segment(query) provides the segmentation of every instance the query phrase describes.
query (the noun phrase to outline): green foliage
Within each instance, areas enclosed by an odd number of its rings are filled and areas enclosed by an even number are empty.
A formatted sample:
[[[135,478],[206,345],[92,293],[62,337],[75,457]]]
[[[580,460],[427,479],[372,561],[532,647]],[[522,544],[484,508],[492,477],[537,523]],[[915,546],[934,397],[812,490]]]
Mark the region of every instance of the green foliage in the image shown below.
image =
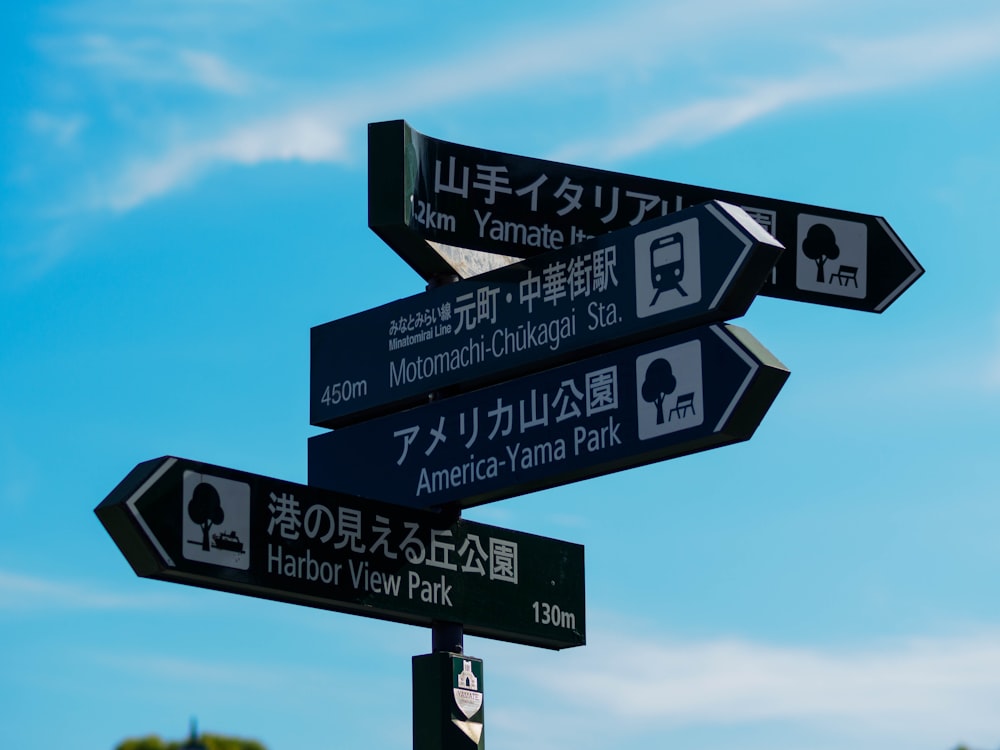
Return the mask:
[[[126,739],[117,746],[115,750],[165,750],[166,745],[160,737],[152,735],[146,737]]]
[[[255,740],[246,739],[206,733],[198,736],[197,741],[207,750],[267,750],[266,746]],[[115,750],[180,750],[188,744],[189,740],[172,741],[166,742],[158,736],[152,735],[146,737],[126,739],[117,745]]]
[[[206,750],[266,750],[265,746],[258,741],[210,734],[203,734],[200,738],[201,742],[205,745]],[[167,750],[175,750],[172,746]]]

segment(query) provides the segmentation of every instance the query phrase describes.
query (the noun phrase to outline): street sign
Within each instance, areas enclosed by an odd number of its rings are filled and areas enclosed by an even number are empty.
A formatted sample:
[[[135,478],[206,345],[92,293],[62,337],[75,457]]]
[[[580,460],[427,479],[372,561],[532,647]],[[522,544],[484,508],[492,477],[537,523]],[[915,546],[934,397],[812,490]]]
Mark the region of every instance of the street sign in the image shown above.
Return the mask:
[[[880,313],[923,273],[923,269],[885,220],[876,216],[558,163],[454,144],[422,135],[400,120],[369,124],[369,226],[426,280],[458,273],[461,277],[510,260],[486,257],[470,262],[476,251],[524,257],[567,247],[592,237],[712,199],[740,205],[787,249],[760,293],[767,296]]]
[[[322,434],[309,439],[309,485],[356,493],[407,506],[425,508],[455,504],[466,507],[749,439],[788,376],[788,371],[745,330],[732,326],[711,325],[689,330],[566,365]]]
[[[139,576],[427,627],[437,622],[461,623],[468,634],[553,649],[585,644],[585,603],[583,546],[464,520],[448,514],[426,513],[172,456],[139,463],[94,511]]]
[[[311,424],[335,428],[419,403],[430,393],[444,389],[465,391],[601,351],[706,323],[744,315],[783,248],[740,208],[713,201],[658,218],[466,280],[433,288],[420,294],[311,329]]]

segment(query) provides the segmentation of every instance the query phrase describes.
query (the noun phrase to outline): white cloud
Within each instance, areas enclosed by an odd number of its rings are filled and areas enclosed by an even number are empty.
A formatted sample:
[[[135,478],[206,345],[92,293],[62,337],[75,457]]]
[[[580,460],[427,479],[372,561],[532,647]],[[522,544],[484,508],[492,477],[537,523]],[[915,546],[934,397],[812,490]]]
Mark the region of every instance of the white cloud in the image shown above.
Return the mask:
[[[97,206],[119,211],[126,211],[189,183],[210,168],[222,164],[250,165],[264,162],[299,161],[310,163],[348,161],[347,134],[339,120],[322,109],[314,110],[305,109],[274,118],[263,119],[204,140],[181,143],[157,157],[138,159],[128,164],[93,200]]]
[[[922,338],[900,339],[893,348],[876,353],[869,346],[852,351],[852,356],[832,370],[811,372],[808,384],[801,383],[794,389],[795,395],[782,393],[783,399],[795,398],[800,407],[815,416],[824,408],[830,409],[830,416],[844,417],[844,407],[837,398],[830,399],[830,394],[849,395],[856,409],[869,415],[883,413],[885,425],[905,416],[917,419],[925,424],[951,424],[956,415],[973,408],[984,417],[995,411],[1000,393],[1000,318],[990,327],[985,326],[981,336],[971,338],[956,336],[953,330],[927,331]],[[794,410],[795,406],[785,400],[785,407]],[[947,394],[947,397],[933,398],[931,394]],[[919,411],[914,409],[915,404],[921,404]],[[936,355],[928,358],[928,350]]]
[[[895,714],[929,710],[951,701],[955,694],[964,695],[964,703],[985,688],[1000,694],[1000,639],[990,638],[963,642],[917,641],[898,645],[888,652],[862,651],[841,653],[816,649],[780,647],[735,640],[697,643],[641,644],[633,650],[628,643],[604,644],[603,654],[634,654],[602,664],[593,674],[579,673],[565,689],[583,704],[603,705],[620,717],[691,721],[739,721],[780,718],[827,717],[881,722]]]
[[[28,113],[26,121],[28,129],[34,133],[49,138],[58,146],[67,146],[76,141],[78,136],[86,124],[86,118],[80,114],[63,116],[37,110]]]
[[[283,670],[248,664],[210,662],[200,659],[191,659],[157,653],[130,654],[113,652],[94,654],[94,658],[103,665],[141,674],[159,683],[167,681],[192,682],[219,690],[245,687],[249,685],[268,685],[273,686],[277,683],[295,684],[291,669]],[[310,674],[308,679],[301,679],[301,684],[308,684],[319,679],[320,674]],[[297,672],[294,677],[305,678],[305,673]]]
[[[348,158],[347,142],[370,120],[420,113],[458,102],[483,102],[513,92],[523,96],[546,90],[628,91],[633,124],[608,135],[609,126],[596,120],[586,128],[606,131],[549,154],[552,158],[580,161],[621,159],[670,144],[710,139],[787,108],[812,102],[905,86],[994,61],[1000,54],[1000,16],[886,36],[875,36],[866,22],[867,4],[851,2],[802,5],[791,0],[709,3],[680,0],[668,3],[638,3],[565,20],[558,26],[496,24],[488,36],[478,35],[475,45],[438,46],[414,65],[400,64],[390,76],[350,81],[348,90],[317,92],[325,84],[321,62],[313,67],[317,80],[297,80],[298,102],[288,103],[287,87],[248,71],[210,47],[216,41],[204,36],[205,28],[232,15],[222,6],[207,9],[195,3],[185,7],[200,14],[198,23],[156,26],[165,7],[154,6],[125,25],[107,7],[89,14],[81,4],[74,25],[98,30],[49,38],[46,48],[72,66],[89,71],[105,91],[118,91],[107,82],[130,81],[149,85],[181,85],[240,99],[240,110],[186,109],[141,126],[142,117],[122,95],[131,131],[138,125],[147,144],[140,155],[123,138],[124,161],[111,161],[108,173],[93,193],[90,206],[124,212],[188,184],[219,165],[295,160],[340,164]],[[732,49],[752,62],[765,49],[772,55],[771,69],[787,70],[787,74],[738,79],[725,78]],[[858,36],[823,41],[827,18],[860,30]],[[270,5],[257,20],[255,40],[266,39]],[[282,32],[293,33],[295,14],[285,15]],[[772,59],[784,49],[790,63],[777,67]],[[354,68],[362,74],[371,68],[362,54]],[[656,110],[665,96],[681,103]],[[143,98],[157,97],[156,89],[146,89]]]
[[[525,684],[525,701],[543,692],[560,706],[541,717],[529,707],[507,707],[506,714],[519,716],[519,728],[505,727],[505,731],[526,736],[575,723],[574,747],[603,746],[600,736],[612,726],[624,745],[631,733],[663,733],[701,726],[741,726],[782,723],[871,740],[871,746],[948,747],[971,736],[995,743],[1000,727],[995,708],[1000,700],[1000,633],[975,634],[967,637],[915,638],[854,649],[780,646],[735,639],[681,641],[669,638],[626,638],[618,634],[591,633],[589,646],[555,668],[554,661],[517,656],[499,668]],[[572,742],[556,742],[548,747],[570,747]]]
[[[234,95],[246,93],[250,86],[250,77],[217,55],[202,51],[185,49],[179,51],[178,56],[183,66],[191,72],[193,81],[206,89]]]
[[[361,705],[366,705],[367,696],[376,695],[403,699],[408,686],[393,676],[386,677],[361,667],[359,671],[349,665],[341,665],[333,670],[319,666],[285,661],[266,662],[267,654],[258,654],[256,659],[235,655],[228,659],[206,658],[187,651],[182,655],[168,645],[151,652],[93,650],[86,656],[102,673],[109,668],[124,674],[126,683],[137,679],[143,684],[162,686],[168,696],[176,695],[175,686],[182,687],[188,696],[214,705],[224,696],[244,707],[248,705],[265,705],[286,712],[314,712],[328,707],[357,701]]]
[[[836,63],[802,72],[793,69],[786,77],[734,82],[735,93],[710,97],[659,111],[614,137],[571,144],[560,150],[556,157],[577,159],[596,156],[612,160],[630,157],[670,143],[690,144],[709,140],[755,120],[790,107],[847,96],[906,87],[995,62],[1000,58],[1000,15],[946,28],[935,28],[897,36],[874,39],[844,39],[831,41],[828,48],[836,54]]]
[[[487,721],[491,744],[564,750],[616,747],[690,745],[676,739],[700,736],[704,748],[715,738],[740,735],[740,748],[774,750],[849,746],[858,750],[905,747],[917,750],[943,750],[964,741],[980,747],[994,747],[1000,734],[1000,632],[978,632],[963,636],[903,638],[855,647],[785,646],[739,638],[685,639],[650,632],[635,637],[635,623],[620,622],[612,630],[590,628],[588,647],[555,653],[490,642],[468,643],[474,654],[485,660]],[[335,670],[295,661],[269,664],[205,659],[193,654],[173,655],[161,650],[157,653],[124,653],[119,650],[91,654],[99,665],[137,675],[159,686],[180,682],[217,696],[234,690],[244,705],[266,693],[269,701],[280,696],[308,710],[312,696],[323,696],[326,703],[348,701],[360,712],[384,708],[387,691],[404,700],[409,685],[363,665],[345,664]],[[391,644],[374,647],[372,665],[384,664],[383,656],[398,657]]]
[[[772,0],[751,10],[736,2],[726,14],[697,2],[664,9],[657,5],[617,9],[606,18],[590,19],[560,28],[558,33],[515,30],[499,31],[493,40],[477,44],[475,56],[460,48],[450,58],[382,80],[372,80],[336,95],[315,96],[313,102],[290,109],[284,114],[217,128],[215,133],[174,144],[157,155],[131,159],[101,187],[92,204],[124,212],[188,184],[211,168],[226,164],[250,165],[270,161],[341,162],[347,158],[347,137],[369,121],[424,109],[470,97],[484,97],[522,85],[588,76],[607,67],[607,60],[630,60],[641,66],[654,63],[663,48],[659,26],[669,19],[676,42],[668,49],[691,48],[709,31],[738,27],[743,21],[790,7],[790,0]],[[152,80],[165,74],[149,61],[164,54],[163,48],[145,43],[116,43],[108,36],[86,36],[84,60],[122,75]],[[178,55],[198,83],[231,93],[250,90],[249,78],[214,56],[185,50]],[[582,50],[599,49],[601,55],[581,54]]]
[[[96,588],[87,583],[56,580],[26,575],[0,569],[0,612],[29,612],[59,610],[137,610],[151,608],[177,608],[179,599],[175,596],[126,594]]]
[[[104,33],[87,33],[72,37],[46,40],[41,46],[72,68],[87,70],[99,80],[108,81],[181,86],[230,95],[241,95],[249,91],[255,79],[249,72],[241,70],[217,53],[185,46],[178,46],[170,42],[153,37],[130,38],[126,40]]]

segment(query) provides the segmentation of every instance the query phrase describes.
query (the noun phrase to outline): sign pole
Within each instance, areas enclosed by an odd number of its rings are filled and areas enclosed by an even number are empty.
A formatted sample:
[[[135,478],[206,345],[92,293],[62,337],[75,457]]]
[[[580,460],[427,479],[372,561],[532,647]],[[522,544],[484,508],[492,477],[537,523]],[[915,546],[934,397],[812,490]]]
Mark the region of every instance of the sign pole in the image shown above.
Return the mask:
[[[442,621],[434,621],[431,626],[432,646],[432,652],[436,653],[441,652],[460,654],[464,653],[464,630],[461,623]],[[455,283],[460,280],[458,275],[451,273],[444,273],[434,276],[428,280],[426,287],[428,291],[435,288]],[[457,507],[454,511],[456,521],[461,517],[461,509]],[[434,393],[431,400],[439,395]]]
[[[413,750],[485,750],[482,680],[483,674],[483,660],[464,656],[464,629],[461,623],[434,620],[431,627],[432,653],[412,657]],[[428,290],[458,281],[458,276],[448,273],[441,273],[428,280]],[[456,521],[461,512],[459,508],[456,512]]]
[[[464,653],[464,627],[459,623],[437,621],[432,624],[431,631],[433,652],[451,652],[459,654]]]

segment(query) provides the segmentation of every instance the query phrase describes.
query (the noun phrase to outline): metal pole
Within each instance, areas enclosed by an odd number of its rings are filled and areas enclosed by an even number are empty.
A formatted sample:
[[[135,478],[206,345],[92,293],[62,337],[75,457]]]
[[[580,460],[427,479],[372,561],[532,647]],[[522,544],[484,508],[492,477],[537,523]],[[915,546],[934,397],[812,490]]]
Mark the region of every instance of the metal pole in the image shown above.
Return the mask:
[[[460,655],[464,653],[464,632],[462,624],[447,622],[435,622],[431,629],[433,653],[451,653]]]
[[[437,621],[431,625],[432,653],[412,657],[412,702],[413,750],[485,750],[483,692],[483,660],[464,655],[464,631],[462,623]],[[428,289],[459,281],[457,274],[434,277],[427,285]],[[453,514],[456,521],[460,515],[460,507],[442,509],[442,513]],[[431,395],[432,400],[440,394]]]

